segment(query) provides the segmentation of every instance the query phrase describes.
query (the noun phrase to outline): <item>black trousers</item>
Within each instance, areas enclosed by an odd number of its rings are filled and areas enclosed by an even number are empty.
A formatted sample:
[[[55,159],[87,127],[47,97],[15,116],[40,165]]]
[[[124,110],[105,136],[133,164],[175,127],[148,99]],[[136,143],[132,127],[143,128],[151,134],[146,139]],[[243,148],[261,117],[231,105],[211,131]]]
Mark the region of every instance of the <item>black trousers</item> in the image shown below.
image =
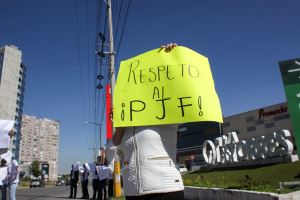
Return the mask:
[[[104,193],[104,197],[103,199],[106,200],[106,183],[107,179],[102,179],[104,180],[99,180],[98,185],[99,186],[98,189],[98,200],[102,200],[102,191],[102,189]]]
[[[98,193],[98,197],[99,197],[98,186],[99,188],[98,183],[99,179],[93,179],[93,198],[94,200],[97,196],[97,192]]]
[[[88,185],[88,180],[84,180],[82,181],[83,191],[83,197],[88,198],[89,200],[88,187],[87,189]]]
[[[139,196],[126,196],[126,200],[182,200],[186,199],[184,197],[183,191],[179,191],[177,192],[163,193],[151,194]]]
[[[113,196],[113,179],[109,179],[108,192],[108,196],[111,197]]]
[[[77,192],[77,185],[78,179],[72,179],[71,181],[70,196],[70,197],[74,197],[75,199]],[[73,193],[73,188],[74,190],[74,196]]]

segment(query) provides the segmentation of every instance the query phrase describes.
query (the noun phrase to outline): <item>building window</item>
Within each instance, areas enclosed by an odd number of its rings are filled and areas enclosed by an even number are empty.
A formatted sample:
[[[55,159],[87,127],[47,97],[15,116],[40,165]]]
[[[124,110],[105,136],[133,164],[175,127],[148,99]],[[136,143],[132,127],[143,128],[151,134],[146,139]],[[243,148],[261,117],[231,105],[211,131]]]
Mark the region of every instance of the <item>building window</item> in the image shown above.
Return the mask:
[[[247,127],[247,131],[249,132],[254,131],[256,131],[256,126],[251,126],[253,127]]]
[[[273,117],[274,119],[274,121],[278,121],[283,120],[290,118],[290,114],[289,113],[287,114],[275,116]]]
[[[259,119],[261,120],[256,120],[255,123],[255,125],[259,125],[264,124],[264,119]]]
[[[228,127],[230,126],[230,122],[225,122],[227,123],[223,123],[223,128]]]
[[[274,122],[269,123],[265,124],[265,129],[275,127],[275,126]]]
[[[246,122],[249,122],[254,121],[254,116],[246,118]]]

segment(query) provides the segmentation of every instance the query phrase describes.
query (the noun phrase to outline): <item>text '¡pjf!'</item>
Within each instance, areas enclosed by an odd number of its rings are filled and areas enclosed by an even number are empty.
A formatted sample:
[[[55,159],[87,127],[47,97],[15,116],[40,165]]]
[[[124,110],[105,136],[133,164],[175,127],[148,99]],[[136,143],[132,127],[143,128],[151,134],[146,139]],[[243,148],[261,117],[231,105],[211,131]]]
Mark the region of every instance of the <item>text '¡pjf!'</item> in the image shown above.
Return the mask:
[[[223,136],[214,139],[214,143],[210,140],[206,140],[203,144],[203,156],[206,163],[210,164],[230,162],[235,162],[248,160],[252,160],[271,157],[278,156],[284,156],[292,153],[293,149],[293,145],[286,137],[290,136],[290,132],[287,130],[280,130],[280,131],[268,134],[264,136],[260,136],[255,138],[251,138],[239,141],[236,132],[228,133],[228,136],[223,135]],[[209,144],[212,150],[207,151],[207,145]],[[279,146],[281,148],[275,148]]]

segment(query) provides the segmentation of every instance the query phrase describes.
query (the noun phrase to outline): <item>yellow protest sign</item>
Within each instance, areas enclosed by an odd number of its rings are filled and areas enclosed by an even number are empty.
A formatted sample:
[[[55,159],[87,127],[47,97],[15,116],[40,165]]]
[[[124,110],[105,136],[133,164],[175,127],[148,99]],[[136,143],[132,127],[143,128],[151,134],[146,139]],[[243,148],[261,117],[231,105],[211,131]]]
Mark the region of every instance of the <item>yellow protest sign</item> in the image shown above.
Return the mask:
[[[208,121],[223,122],[220,104],[218,97],[215,90],[214,83],[209,64],[208,59],[194,51],[185,47],[179,46],[168,52],[164,49],[156,49],[127,60],[121,62],[120,68],[114,93],[114,127],[136,126],[166,124],[202,121]]]

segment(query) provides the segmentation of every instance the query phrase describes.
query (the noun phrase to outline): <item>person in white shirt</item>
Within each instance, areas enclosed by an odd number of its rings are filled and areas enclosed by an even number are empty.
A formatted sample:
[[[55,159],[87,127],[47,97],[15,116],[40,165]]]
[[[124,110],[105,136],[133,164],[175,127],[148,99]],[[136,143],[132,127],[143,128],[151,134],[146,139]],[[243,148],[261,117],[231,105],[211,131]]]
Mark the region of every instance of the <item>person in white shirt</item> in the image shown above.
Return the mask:
[[[80,179],[80,184],[82,193],[82,197],[80,198],[84,198],[83,182],[83,177],[84,171],[83,167],[80,167],[79,173]]]
[[[104,200],[106,200],[106,183],[107,179],[109,176],[109,174],[110,168],[104,165],[99,165],[101,166],[97,166],[97,171],[99,179],[98,186],[98,191],[99,195],[98,196],[98,200],[102,200],[102,189],[104,192]]]
[[[71,179],[70,195],[69,198],[72,198],[72,194],[74,199],[75,197],[76,199],[77,190],[77,186],[79,170],[79,163],[81,162],[78,162],[72,165],[71,175],[70,173]],[[74,196],[73,193],[73,188],[74,190]]]
[[[19,181],[19,174],[20,172],[19,165],[16,160],[13,160],[8,170],[9,189],[10,197],[11,200],[16,200],[15,196]]]
[[[110,170],[109,175],[109,179],[108,177],[109,180],[109,182],[108,185],[109,183],[108,188],[108,196],[109,198],[113,196],[113,174]]]
[[[93,183],[93,197],[91,199],[98,199],[99,195],[98,188],[98,181],[99,179],[97,170],[95,170],[92,175]],[[95,168],[97,169],[97,165]],[[96,197],[97,195],[97,198]]]
[[[89,173],[90,171],[89,166],[86,162],[83,166],[84,167],[83,180],[82,184],[83,190],[83,196],[84,200],[85,198],[89,199],[88,186],[88,179]]]
[[[8,167],[10,166],[6,165],[6,162],[8,162],[4,159],[1,160],[0,173],[0,187],[2,195],[2,199],[0,200],[6,200],[7,184]]]
[[[113,172],[113,164],[116,159],[117,163],[122,153],[124,157],[123,167],[121,171],[123,177],[124,185],[123,189],[127,200],[149,200],[170,199],[183,200],[184,198],[183,192],[184,188],[181,175],[175,164],[176,162],[176,154],[177,136],[178,124],[167,124],[163,125],[150,125],[131,127],[117,127],[114,135],[112,139],[108,144],[105,150],[105,154],[110,168]],[[171,43],[166,46],[161,46],[161,48],[166,48],[166,51],[170,51],[178,45]],[[113,109],[112,109],[109,117],[111,122],[113,122]]]

